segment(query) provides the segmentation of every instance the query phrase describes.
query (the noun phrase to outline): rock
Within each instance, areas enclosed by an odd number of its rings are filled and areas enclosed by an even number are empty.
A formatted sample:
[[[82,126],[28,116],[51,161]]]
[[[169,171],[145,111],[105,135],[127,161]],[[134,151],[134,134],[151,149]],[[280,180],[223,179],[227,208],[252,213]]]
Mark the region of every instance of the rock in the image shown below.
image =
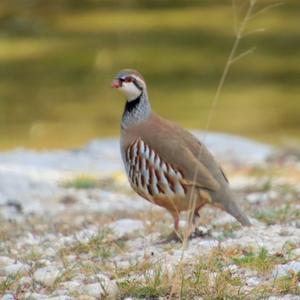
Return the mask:
[[[6,294],[2,296],[1,300],[15,300],[15,298],[13,294]]]
[[[70,263],[75,262],[77,259],[76,255],[68,255],[66,258],[66,260]]]
[[[25,277],[20,278],[19,282],[18,289],[24,293],[31,290],[32,286],[32,278],[28,276],[23,276]]]
[[[255,193],[248,194],[246,197],[246,200],[252,204],[256,204],[262,202],[264,202],[270,199],[271,198],[268,193],[255,192]]]
[[[292,255],[299,259],[300,257],[300,248],[297,248],[292,251]]]
[[[236,219],[232,216],[226,213],[221,212],[219,216],[214,221],[213,219],[213,224],[216,225],[221,226],[227,224],[233,223],[236,222]]]
[[[14,263],[16,261],[6,256],[0,256],[0,269],[4,268],[6,266]]]
[[[114,280],[110,280],[108,277],[103,274],[97,274],[96,276],[98,281],[102,284],[101,285],[105,291],[106,295],[107,295],[106,297],[110,299],[114,299],[118,297],[117,296],[119,292],[118,287],[115,281]]]
[[[272,274],[275,277],[279,277],[287,275],[289,271],[293,271],[296,273],[300,272],[300,262],[293,261],[283,265],[279,265],[274,268]]]
[[[41,268],[35,271],[33,276],[34,280],[35,280],[43,284],[44,285],[49,287],[53,285],[58,276],[59,276],[60,272],[55,266],[47,266],[49,267]]]
[[[144,228],[144,224],[143,222],[139,220],[127,219],[120,219],[115,222],[110,224],[109,227],[117,236],[119,238],[121,238],[138,230],[143,230]]]
[[[230,265],[225,269],[229,271],[230,271],[231,274],[233,274],[237,273],[239,269],[237,265],[232,264]]]
[[[97,298],[101,298],[101,296],[105,294],[104,290],[102,288],[100,283],[93,283],[91,284],[86,285],[82,288],[82,292],[90,296],[97,297]]]
[[[95,226],[93,226],[93,228],[84,229],[80,231],[75,233],[74,236],[74,240],[83,243],[88,243],[92,237],[93,238],[96,234],[97,236],[98,228]]]
[[[74,298],[68,296],[62,295],[60,296],[56,296],[47,298],[47,300],[73,300]]]
[[[36,236],[30,232],[28,232],[24,238],[23,237],[22,242],[28,245],[30,245],[34,246],[34,245],[38,246],[40,243],[40,239]]]
[[[247,285],[252,287],[257,285],[261,283],[261,279],[260,279],[257,277],[249,277],[251,278],[247,278],[246,283]]]
[[[79,297],[78,295],[78,300],[96,300],[96,298],[92,296],[86,295],[80,295]]]
[[[61,284],[61,287],[67,290],[72,293],[78,291],[80,287],[82,284],[81,282],[77,281],[73,280],[75,281],[67,281]]]
[[[39,262],[41,265],[46,266],[51,266],[52,264],[52,262],[50,260],[46,259],[40,259]]]
[[[0,256],[0,277],[1,275],[3,276],[7,275],[5,271],[5,269],[6,267],[15,263],[15,260],[12,259],[6,256]]]
[[[78,202],[78,200],[76,196],[67,194],[68,195],[64,195],[59,199],[59,203],[60,202],[66,205],[71,205],[77,202]]]
[[[46,296],[42,294],[36,293],[28,292],[24,294],[24,298],[22,299],[38,300],[45,300],[48,299],[46,300],[50,299]]]
[[[111,280],[104,275],[102,274],[97,274],[96,277],[98,281],[99,282],[89,284],[84,286],[81,291],[82,294],[85,294],[100,299],[101,297],[105,297],[105,299],[116,299],[118,294],[118,288],[116,282]]]
[[[14,275],[18,273],[21,274],[25,273],[28,266],[19,262],[16,262],[12,264],[6,266],[3,270],[6,275]]]
[[[268,300],[300,300],[300,296],[289,294],[285,294],[287,295],[273,296],[268,297]]]
[[[51,257],[56,255],[56,251],[51,247],[49,247],[44,251],[43,255],[44,253],[44,256]]]

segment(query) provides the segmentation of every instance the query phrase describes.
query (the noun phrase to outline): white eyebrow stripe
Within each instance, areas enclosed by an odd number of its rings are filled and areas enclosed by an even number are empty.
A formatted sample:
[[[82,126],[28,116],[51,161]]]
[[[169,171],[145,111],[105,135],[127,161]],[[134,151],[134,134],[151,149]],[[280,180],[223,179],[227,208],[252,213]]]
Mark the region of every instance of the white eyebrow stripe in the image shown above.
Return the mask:
[[[140,80],[142,79],[137,76],[133,74],[131,75],[130,76],[138,81],[142,81]]]
[[[133,74],[131,75],[130,76],[136,80],[138,87],[138,88],[142,89],[140,88],[145,88],[146,85],[143,79]],[[135,84],[136,86],[136,83]]]

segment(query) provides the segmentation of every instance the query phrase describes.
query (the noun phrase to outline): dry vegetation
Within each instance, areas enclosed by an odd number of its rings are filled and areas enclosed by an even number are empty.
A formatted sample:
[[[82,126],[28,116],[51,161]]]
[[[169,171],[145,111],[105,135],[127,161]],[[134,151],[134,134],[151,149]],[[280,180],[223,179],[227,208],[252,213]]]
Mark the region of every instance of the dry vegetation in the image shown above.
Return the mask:
[[[227,166],[231,173],[242,185],[232,183],[243,202],[242,206],[251,217],[254,225],[250,228],[243,228],[223,213],[207,207],[202,213],[201,226],[206,228],[202,237],[195,237],[186,244],[179,243],[157,244],[158,240],[169,232],[172,220],[162,210],[147,206],[143,209],[133,209],[128,201],[127,208],[94,210],[85,208],[87,201],[104,202],[102,198],[94,199],[100,190],[115,193],[116,197],[122,196],[140,201],[129,189],[112,176],[101,180],[90,174],[79,176],[59,182],[65,194],[56,200],[59,210],[34,214],[23,212],[22,205],[11,202],[5,203],[13,212],[14,218],[1,217],[0,240],[0,294],[3,300],[18,299],[48,299],[62,300],[75,299],[88,300],[104,298],[111,299],[124,299],[128,297],[136,299],[267,299],[272,296],[276,299],[300,299],[300,192],[298,184],[300,176],[299,167],[299,152],[283,153],[273,157],[269,162],[259,167]],[[70,13],[54,15],[56,34],[64,38],[77,32],[89,35],[87,44],[95,42],[90,37],[97,26],[101,25],[101,34],[111,31],[119,24],[111,21],[123,16],[130,17],[131,12],[109,12],[104,15],[100,10],[78,14],[75,10]],[[136,31],[141,28],[150,34],[160,28],[152,27],[152,12],[134,20],[139,26],[134,23],[120,30]],[[96,68],[107,71],[114,67],[111,57],[111,49],[101,51],[97,48]],[[177,30],[177,11],[166,12],[162,11],[159,16],[166,16],[167,24],[162,24],[165,30],[170,26]],[[36,51],[56,56],[55,51],[43,40]],[[197,69],[194,58],[199,56],[199,51],[192,53],[184,64]],[[141,46],[145,57],[156,52],[147,43]],[[199,96],[198,89],[188,87],[195,104]],[[11,63],[20,58],[18,52],[11,51]],[[183,49],[175,49],[170,58],[178,58]],[[164,67],[168,72],[173,72],[171,59]],[[43,127],[35,126],[32,134],[42,132]],[[205,27],[209,18],[203,18],[204,23],[200,25],[197,11],[197,24]],[[65,42],[59,41],[60,51],[65,51]],[[71,55],[68,59],[71,66],[77,58]],[[269,87],[264,87],[267,96],[273,95]],[[187,16],[194,16],[194,10],[187,9]],[[29,48],[26,58],[31,59],[33,54]],[[217,17],[221,9],[209,12]],[[194,17],[185,26],[194,26]],[[72,37],[73,44],[78,45],[78,41]],[[82,67],[86,68],[86,61],[81,61]],[[80,74],[74,81],[83,79]],[[207,50],[202,57],[206,61]],[[150,75],[155,76],[148,65]],[[229,65],[236,57],[232,56]],[[221,28],[212,28],[218,32]]]
[[[294,183],[294,175],[299,173],[295,167],[293,171],[293,177],[279,177],[273,172],[278,166],[278,162],[274,161],[258,169],[254,167],[245,168],[231,167],[231,175],[235,188],[241,198],[247,199],[243,206],[251,217],[254,224],[253,228],[244,228],[216,210],[205,209],[202,215],[201,225],[209,229],[204,236],[191,239],[185,249],[181,243],[156,244],[162,235],[168,233],[171,227],[171,220],[164,211],[153,208],[142,211],[114,211],[109,214],[80,212],[75,208],[81,200],[63,202],[64,209],[52,216],[25,215],[19,220],[1,220],[1,249],[0,294],[13,295],[14,299],[51,299],[56,296],[66,297],[52,299],[98,299],[101,295],[110,299],[123,299],[127,297],[139,299],[267,299],[272,295],[280,299],[285,295],[290,299],[300,294],[300,230],[299,226],[300,190]],[[76,188],[80,192],[105,188],[112,191],[125,190],[129,197],[135,197],[130,191],[112,178],[97,181],[92,177],[81,176],[62,184],[66,190]],[[46,268],[51,273],[49,277],[39,277],[38,272]],[[291,164],[281,164],[282,174],[292,169]],[[235,178],[243,178],[243,185],[234,184]],[[12,260],[6,264],[4,257]]]

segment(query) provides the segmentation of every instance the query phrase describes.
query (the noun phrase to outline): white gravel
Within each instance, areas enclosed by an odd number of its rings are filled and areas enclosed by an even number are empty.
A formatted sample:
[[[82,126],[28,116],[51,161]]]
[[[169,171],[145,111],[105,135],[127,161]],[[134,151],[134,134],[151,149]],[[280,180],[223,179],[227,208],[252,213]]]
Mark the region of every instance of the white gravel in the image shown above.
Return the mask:
[[[139,220],[127,219],[120,219],[113,223],[109,224],[109,228],[113,231],[117,238],[121,238],[134,232],[138,230],[143,230],[144,228],[144,224],[143,222]]]
[[[82,148],[72,150],[42,151],[19,149],[0,153],[0,204],[2,216],[7,218],[16,217],[16,206],[7,206],[7,203],[18,204],[25,214],[36,213],[53,213],[64,208],[57,200],[66,195],[66,190],[59,185],[62,181],[77,175],[87,174],[96,176],[100,178],[114,174],[123,174],[123,168],[119,152],[119,141],[115,139],[94,140]],[[262,163],[273,151],[272,147],[238,136],[218,133],[202,133],[194,130],[195,135],[202,139],[220,162],[233,161],[238,164],[255,164]],[[127,205],[129,199],[121,194],[115,194],[105,191],[101,191],[97,198],[108,199],[103,202],[95,201],[86,195],[85,190],[79,196],[75,190],[76,197],[88,198],[84,204],[86,209],[93,211],[124,210],[124,209],[139,210],[144,209],[147,204],[140,201],[132,201]],[[124,177],[124,185],[128,185]]]
[[[124,174],[119,152],[118,140],[109,139],[91,142],[80,150],[38,151],[20,149],[0,154],[0,217],[8,224],[24,224],[31,224],[23,234],[16,233],[12,241],[0,241],[0,281],[12,275],[20,276],[18,283],[25,291],[20,299],[55,300],[67,300],[117,299],[120,291],[118,285],[121,279],[112,276],[108,273],[116,268],[124,270],[137,263],[142,262],[147,258],[149,262],[158,263],[162,270],[172,277],[177,270],[177,265],[183,261],[189,263],[194,261],[195,257],[201,256],[218,247],[231,247],[237,245],[241,247],[250,247],[256,250],[264,248],[272,254],[282,251],[287,244],[293,244],[296,248],[291,251],[292,261],[284,265],[277,265],[269,276],[284,276],[289,270],[300,271],[299,255],[300,229],[290,224],[267,226],[252,218],[253,227],[233,229],[233,236],[224,236],[224,231],[215,229],[219,226],[230,227],[235,220],[226,213],[219,213],[217,219],[211,221],[209,229],[204,228],[207,236],[193,239],[184,250],[178,245],[156,245],[160,232],[149,233],[148,223],[139,216],[131,219],[130,214],[150,210],[160,213],[162,210],[141,199],[130,191]],[[230,135],[213,133],[208,135],[198,132],[198,136],[205,137],[205,142],[220,161],[251,166],[264,163],[266,159],[273,151],[272,147],[239,137]],[[113,255],[108,258],[111,268],[103,270],[101,258],[96,245],[90,246],[97,248],[86,251],[85,247],[100,231],[107,227],[111,230],[107,242],[115,242],[121,239],[125,246],[121,254]],[[67,188],[61,185],[62,181],[84,174],[101,179],[116,179],[108,188],[86,189]],[[249,203],[258,207],[268,201],[275,199],[277,195],[273,192],[253,192],[246,197]],[[256,182],[243,174],[233,179],[233,186],[241,189]],[[255,287],[265,279],[250,272],[244,274],[249,287]],[[57,228],[57,216],[71,216],[61,230]],[[94,214],[108,219],[105,225],[101,225],[88,218]],[[16,291],[8,290],[0,299],[5,300],[15,299]],[[232,263],[226,267],[231,273],[238,274],[242,271],[237,265]],[[41,218],[39,229],[29,222],[32,216]],[[141,273],[122,278],[144,278],[146,274]],[[271,298],[295,300],[295,295],[287,295],[280,298]],[[66,251],[75,245],[79,246],[79,251]],[[44,232],[48,221],[53,227]],[[31,255],[37,258],[26,261],[25,257]],[[65,270],[70,271],[69,277],[63,278]],[[114,212],[119,213],[118,219],[114,216],[110,219]],[[61,199],[68,199],[71,203],[64,203]],[[151,276],[151,269],[146,276]]]
[[[273,273],[272,273],[274,277],[278,277],[287,275],[290,271],[292,271],[296,273],[300,272],[300,261],[293,261],[283,265],[279,265],[274,268]]]
[[[33,276],[34,280],[41,283],[46,286],[50,287],[54,284],[60,273],[60,270],[58,269],[54,266],[49,266],[47,267],[38,269],[34,272]]]

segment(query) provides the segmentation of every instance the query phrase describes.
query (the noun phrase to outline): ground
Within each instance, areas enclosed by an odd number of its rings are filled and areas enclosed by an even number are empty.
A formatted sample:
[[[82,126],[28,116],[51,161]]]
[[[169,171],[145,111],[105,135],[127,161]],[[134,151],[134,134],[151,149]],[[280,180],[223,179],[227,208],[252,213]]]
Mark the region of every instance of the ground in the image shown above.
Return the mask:
[[[118,151],[118,141],[111,139],[94,141],[82,148],[69,151],[47,151],[39,152],[21,149],[0,154],[0,294],[3,300],[16,299],[149,299],[300,299],[300,190],[299,186],[300,170],[299,151],[292,149],[280,150],[231,135],[197,133],[206,143],[228,174],[232,187],[239,196],[240,204],[250,217],[254,226],[248,228],[242,227],[230,216],[209,206],[201,212],[201,229],[203,236],[179,243],[157,244],[159,240],[167,235],[172,229],[172,219],[164,210],[149,204],[131,191],[124,175]],[[184,214],[181,221],[181,228],[183,236],[187,225]]]

